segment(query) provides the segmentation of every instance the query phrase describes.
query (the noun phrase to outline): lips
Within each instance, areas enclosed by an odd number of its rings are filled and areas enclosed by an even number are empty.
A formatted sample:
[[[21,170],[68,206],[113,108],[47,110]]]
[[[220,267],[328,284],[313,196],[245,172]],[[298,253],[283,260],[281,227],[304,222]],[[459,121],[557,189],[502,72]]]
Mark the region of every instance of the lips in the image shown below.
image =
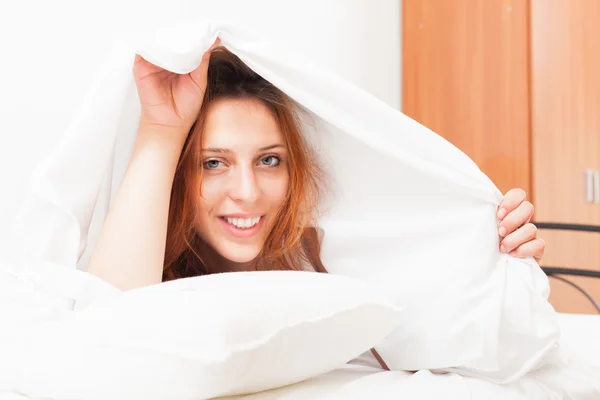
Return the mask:
[[[256,216],[258,217],[246,218],[242,218],[224,217],[225,220],[232,225],[233,225],[238,228],[244,229],[248,229],[252,227],[257,224],[260,220],[261,216]]]
[[[241,217],[234,215],[224,216],[218,217],[219,222],[227,234],[236,238],[250,238],[256,235],[262,227],[264,222],[264,216],[259,216],[257,215],[248,217],[248,216]],[[257,218],[259,218],[257,222],[252,225],[250,224]]]

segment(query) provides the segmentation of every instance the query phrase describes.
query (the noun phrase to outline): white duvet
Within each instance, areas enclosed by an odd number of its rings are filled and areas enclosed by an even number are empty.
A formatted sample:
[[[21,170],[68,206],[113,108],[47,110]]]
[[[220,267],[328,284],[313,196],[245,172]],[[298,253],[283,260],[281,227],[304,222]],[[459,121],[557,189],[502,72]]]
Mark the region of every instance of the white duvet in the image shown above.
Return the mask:
[[[600,384],[597,373],[585,366],[573,366],[569,369],[553,367],[547,367],[516,382],[506,385],[499,385],[475,378],[465,377],[455,374],[434,374],[426,369],[413,373],[398,371],[386,371],[366,366],[346,365],[325,374],[293,385],[252,394],[220,398],[228,400],[366,400],[374,399],[385,400],[407,399],[416,400],[564,400],[597,400],[600,394]],[[0,392],[0,400],[44,400],[31,398],[15,392]]]
[[[577,390],[556,385],[571,382],[591,393],[600,377],[562,351],[557,317],[548,301],[548,280],[533,259],[520,260],[498,252],[496,209],[503,195],[467,156],[436,134],[335,75],[295,55],[281,43],[260,38],[227,23],[194,21],[134,34],[117,43],[99,70],[60,145],[37,167],[14,235],[16,252],[2,267],[0,278],[11,276],[27,283],[29,289],[3,298],[5,315],[23,315],[26,320],[9,321],[15,332],[31,320],[59,318],[76,306],[95,302],[114,290],[75,270],[84,270],[112,198],[123,176],[135,137],[139,108],[132,72],[133,59],[136,52],[157,65],[178,73],[188,73],[199,64],[201,56],[218,35],[222,44],[307,109],[305,130],[331,175],[334,190],[323,208],[324,216],[319,224],[325,231],[322,255],[324,264],[331,274],[356,278],[367,283],[400,307],[406,305],[395,330],[375,346],[393,372],[346,367],[267,396],[294,399],[305,389],[311,398],[367,398],[406,395],[410,398],[475,398],[488,389],[518,397],[533,387],[530,398],[559,398],[566,393],[584,400]],[[4,342],[2,350],[20,362],[10,346],[10,330],[0,333]],[[41,311],[28,306],[36,295],[51,299]],[[19,303],[28,313],[18,314]],[[414,375],[402,370],[419,370]]]

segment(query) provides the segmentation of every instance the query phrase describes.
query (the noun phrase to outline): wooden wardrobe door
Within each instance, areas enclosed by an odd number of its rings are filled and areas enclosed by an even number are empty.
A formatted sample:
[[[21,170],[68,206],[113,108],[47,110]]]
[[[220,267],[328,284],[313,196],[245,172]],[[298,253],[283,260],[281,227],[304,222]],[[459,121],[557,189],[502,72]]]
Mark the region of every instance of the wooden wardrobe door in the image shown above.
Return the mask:
[[[531,0],[531,65],[533,164],[533,192],[536,209],[535,221],[573,223],[600,225],[600,205],[586,202],[585,173],[586,168],[600,170],[600,2],[596,0]],[[542,265],[592,269],[600,270],[600,233],[577,233],[558,231],[544,231],[539,233],[547,241],[547,250]],[[550,300],[558,311],[593,313],[594,310],[587,300],[574,289],[564,283],[551,279],[552,287]],[[590,292],[596,299],[600,301],[600,281],[589,278],[569,278]]]
[[[529,119],[528,0],[402,0],[403,87],[403,112],[447,139],[472,158],[503,192],[516,186],[530,192],[530,134]]]

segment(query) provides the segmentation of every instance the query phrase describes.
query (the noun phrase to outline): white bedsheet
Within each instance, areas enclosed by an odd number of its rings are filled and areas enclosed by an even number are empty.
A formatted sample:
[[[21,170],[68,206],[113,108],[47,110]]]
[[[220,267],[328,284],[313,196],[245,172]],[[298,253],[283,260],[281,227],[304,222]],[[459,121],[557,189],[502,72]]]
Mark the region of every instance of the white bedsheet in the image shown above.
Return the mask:
[[[518,382],[507,385],[499,385],[478,379],[451,374],[436,375],[426,369],[413,373],[394,371],[389,372],[364,366],[346,365],[322,376],[282,388],[250,395],[222,398],[222,400],[350,400],[354,399],[367,400],[375,399],[382,400],[397,400],[401,399],[420,400],[503,400],[507,399],[520,400],[557,400],[561,399],[582,400],[592,400],[600,398],[600,389],[597,384],[590,384],[587,372],[570,367],[564,370],[547,368],[524,378]],[[0,393],[0,400],[43,400],[29,398],[15,393]]]
[[[497,399],[534,400],[560,399],[579,400],[600,400],[600,316],[592,315],[558,314],[563,334],[561,341],[563,346],[571,351],[568,367],[550,366],[529,374],[517,382],[507,385],[498,385],[478,379],[451,374],[435,374],[427,370],[422,370],[415,373],[396,371],[388,372],[380,369],[362,365],[349,364],[316,378],[282,388],[249,395],[224,398],[230,400],[343,400],[361,399],[396,400],[400,399],[423,400],[493,400]],[[0,400],[36,400],[14,393],[0,393]]]
[[[533,258],[519,259],[499,252],[497,210],[503,194],[465,154],[432,131],[297,54],[285,44],[262,39],[235,24],[216,21],[171,21],[167,26],[148,32],[138,32],[117,43],[106,57],[59,144],[36,168],[14,235],[28,270],[47,262],[71,268],[85,268],[85,260],[94,247],[112,197],[117,191],[130,159],[141,111],[132,72],[135,53],[172,72],[186,73],[196,68],[205,50],[219,37],[221,44],[302,106],[301,121],[304,134],[313,146],[328,175],[327,197],[317,208],[319,214],[318,226],[324,231],[320,256],[329,273],[361,279],[375,286],[397,304],[407,306],[399,327],[376,348],[391,370],[441,369],[500,382],[509,382],[553,360],[559,331],[554,311],[548,302],[549,282]]]
[[[552,352],[558,339],[558,325],[547,299],[548,281],[532,259],[522,260],[498,253],[496,208],[502,194],[465,155],[437,135],[337,78],[276,46],[270,46],[227,25],[181,26],[181,36],[148,35],[149,43],[139,45],[148,57],[166,63],[171,71],[189,72],[218,33],[223,44],[314,114],[322,130],[312,137],[332,163],[338,201],[322,224],[326,233],[322,256],[329,272],[360,278],[379,286],[399,303],[412,302],[412,314],[378,350],[395,371],[389,372],[351,364],[303,383],[245,397],[249,399],[432,399],[492,399],[496,398],[557,399],[600,399],[600,372],[587,360],[598,360],[586,346],[596,344],[590,329],[595,329],[597,319],[561,317],[565,330],[566,361],[557,367]],[[60,292],[64,301],[77,298],[78,287],[63,279],[49,282],[46,268],[31,268],[51,261],[66,269],[75,269],[83,251],[93,249],[94,212],[105,213],[112,192],[106,188],[120,184],[107,169],[114,154],[116,139],[132,140],[139,119],[131,69],[134,54],[130,46],[117,46],[66,133],[66,142],[37,170],[29,199],[21,213],[19,243],[34,262],[19,271]],[[454,374],[437,375],[424,368],[445,368],[498,381],[519,380],[505,387]],[[19,399],[18,394],[0,394],[0,399]],[[547,366],[518,379],[533,367],[541,365]],[[22,306],[42,313],[34,302]],[[415,374],[398,371],[402,369],[423,369]],[[377,175],[364,165],[377,165]],[[118,161],[127,161],[127,154]]]
[[[396,400],[400,399],[421,400],[503,400],[507,399],[540,400],[559,399],[586,400],[599,399],[600,390],[585,380],[589,378],[585,370],[552,368],[548,368],[526,377],[518,382],[507,385],[499,385],[475,378],[461,376],[453,373],[437,375],[427,370],[412,373],[396,371],[383,371],[363,366],[349,365],[313,379],[287,387],[251,395],[223,398],[229,400],[302,400],[306,399],[317,400],[344,400],[361,399]]]
[[[562,333],[561,344],[572,352],[576,354],[581,361],[589,365],[600,368],[600,315],[564,314],[558,313],[558,319]]]
[[[396,371],[387,371],[363,365],[348,365],[314,379],[283,388],[245,396],[229,397],[228,400],[301,400],[305,399],[318,400],[344,400],[361,399],[396,400],[400,399],[421,400],[507,400],[600,400],[600,315],[557,314],[562,330],[561,345],[564,349],[564,365],[547,366],[540,370],[533,372],[516,382],[506,385],[498,385],[479,379],[451,374],[435,374],[427,370],[422,370],[415,373]]]

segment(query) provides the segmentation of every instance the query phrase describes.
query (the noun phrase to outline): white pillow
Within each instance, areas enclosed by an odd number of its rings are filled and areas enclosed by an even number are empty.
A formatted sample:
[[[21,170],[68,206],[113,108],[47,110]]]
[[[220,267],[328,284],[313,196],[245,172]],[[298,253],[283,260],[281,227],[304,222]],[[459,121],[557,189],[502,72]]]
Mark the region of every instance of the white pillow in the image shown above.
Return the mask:
[[[19,351],[22,356],[15,366],[19,379],[14,390],[31,397],[86,400],[151,399],[204,399],[227,395],[250,393],[295,383],[333,370],[377,344],[396,327],[401,310],[364,282],[345,277],[308,272],[273,271],[217,274],[180,280],[121,293],[96,302],[84,310],[74,312],[68,320],[41,324],[22,335]]]
[[[549,281],[533,258],[521,260],[499,252],[497,208],[503,195],[470,158],[439,135],[293,51],[286,44],[277,45],[231,22],[191,20],[170,22],[116,42],[103,61],[56,149],[36,169],[13,236],[33,259],[84,267],[87,257],[94,248],[112,195],[116,193],[130,160],[141,113],[131,70],[136,52],[157,65],[178,73],[187,73],[197,67],[203,54],[218,36],[223,44],[251,68],[291,97],[307,112],[300,113],[303,130],[329,176],[327,198],[319,206],[319,226],[325,232],[320,257],[330,274],[350,276],[370,282],[389,294],[396,304],[408,304],[403,323],[376,349],[392,370],[438,369],[487,379],[504,384],[553,361],[560,333],[553,307],[548,303]],[[268,34],[278,37],[277,29]]]

